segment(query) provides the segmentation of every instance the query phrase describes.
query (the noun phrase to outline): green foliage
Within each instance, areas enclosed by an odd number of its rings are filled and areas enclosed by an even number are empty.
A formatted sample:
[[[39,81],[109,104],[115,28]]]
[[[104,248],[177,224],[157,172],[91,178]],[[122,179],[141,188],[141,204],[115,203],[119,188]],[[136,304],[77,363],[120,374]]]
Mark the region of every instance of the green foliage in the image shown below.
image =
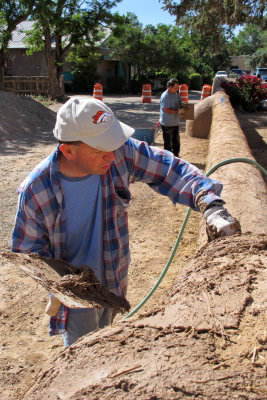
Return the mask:
[[[12,36],[13,31],[19,23],[26,20],[33,10],[34,5],[35,1],[33,0],[22,0],[18,1],[14,0],[8,1],[1,0],[0,23],[0,49],[4,51],[7,49],[8,43]]]
[[[183,25],[188,32],[195,32],[201,35],[202,39],[209,42],[208,48],[211,48],[213,53],[216,52],[220,53],[221,49],[221,37],[226,36],[229,40],[232,36],[232,29],[237,26],[247,23],[253,23],[263,27],[264,21],[264,14],[266,14],[266,0],[191,0],[181,0],[178,2],[175,0],[160,0],[163,5],[163,9],[169,11],[170,14],[176,16],[176,23]],[[205,62],[209,64],[206,60]]]
[[[265,0],[227,0],[223,1],[213,0],[181,0],[178,2],[175,0],[160,0],[164,5],[163,9],[168,10],[171,15],[175,15],[178,23],[185,17],[191,17],[195,19],[195,22],[202,31],[210,30],[209,25],[213,28],[216,27],[216,23],[219,22],[219,25],[228,25],[232,27],[246,23],[261,23],[266,10],[266,4]]]
[[[180,84],[187,84],[189,86],[190,83],[189,76],[187,73],[182,72],[178,72],[175,76],[179,83]]]
[[[142,74],[141,74],[137,76],[136,76],[131,79],[130,86],[131,93],[136,94],[138,94],[142,92],[143,83],[144,84],[148,84],[148,83],[152,84],[152,82],[148,79],[146,75]]]
[[[70,87],[71,91],[78,93],[92,93],[94,84],[99,80],[99,76],[97,74],[97,65],[102,57],[99,53],[95,52],[92,48],[87,46],[83,43],[72,48],[66,59],[66,61],[72,64],[72,73],[74,78]]]
[[[262,31],[261,27],[256,25],[249,24],[244,27],[244,29],[239,32],[236,38],[233,39],[233,55],[252,55],[256,51],[263,46],[263,43],[261,39],[262,35]]]
[[[213,79],[214,75],[214,68],[216,71],[217,69],[217,67],[213,68],[209,65],[203,62],[199,62],[201,61],[199,59],[195,59],[192,66],[197,73],[201,75],[202,79],[202,84],[212,84]],[[212,65],[214,61],[215,64],[215,60],[216,56],[212,57],[208,57],[210,58],[210,62]]]
[[[125,79],[121,77],[108,77],[106,80],[106,84],[107,88],[110,93],[123,93],[125,84]]]
[[[198,73],[193,73],[189,75],[189,83],[190,81],[189,88],[192,90],[201,90],[202,84],[202,78],[200,74]]]
[[[156,28],[150,25],[145,28],[145,67],[148,72],[159,72],[166,75],[172,76],[176,74],[178,70],[185,70],[190,62],[190,53],[183,46],[182,29],[179,27],[161,24],[158,24]]]
[[[267,84],[263,84],[260,78],[253,76],[252,75],[239,77],[235,82],[223,82],[222,86],[227,94],[229,95],[231,103],[233,107],[237,107],[240,104],[245,111],[256,111],[259,107],[262,100],[267,99]]]
[[[56,102],[50,101],[48,97],[41,95],[36,96],[38,97],[33,96],[33,99],[48,107],[53,104]]]
[[[25,32],[26,34],[25,42],[28,47],[26,51],[26,55],[31,55],[37,52],[44,50],[45,46],[45,43],[43,39],[43,34],[42,27],[39,22],[35,22],[33,26],[33,29]]]
[[[106,41],[106,45],[110,50],[112,55],[123,61],[134,63],[140,65],[141,68],[143,64],[144,52],[144,34],[142,29],[142,25],[138,23],[137,17],[131,13],[127,13],[127,15],[123,16],[124,20],[124,23],[117,26],[113,30],[111,37]]]
[[[255,69],[258,65],[259,66],[265,67],[267,64],[267,49],[261,49],[263,50],[258,50],[250,57],[249,66],[251,69]]]
[[[214,77],[213,71],[210,67],[210,71],[202,74],[202,82],[203,86],[205,84],[212,85]]]
[[[136,17],[132,14],[128,13],[125,19],[125,24],[114,31],[112,36],[107,42],[107,46],[111,49],[112,54],[123,61],[133,63],[139,65],[139,73],[145,71],[146,76],[153,75],[174,75],[180,69],[185,69],[190,62],[190,54],[183,46],[182,33],[181,28],[175,27],[168,25],[160,24],[155,27],[149,24],[143,29],[141,25],[137,23]]]
[[[202,76],[202,80],[203,86],[204,84],[211,85],[213,84],[213,79],[215,79],[211,76],[210,75],[206,76]]]

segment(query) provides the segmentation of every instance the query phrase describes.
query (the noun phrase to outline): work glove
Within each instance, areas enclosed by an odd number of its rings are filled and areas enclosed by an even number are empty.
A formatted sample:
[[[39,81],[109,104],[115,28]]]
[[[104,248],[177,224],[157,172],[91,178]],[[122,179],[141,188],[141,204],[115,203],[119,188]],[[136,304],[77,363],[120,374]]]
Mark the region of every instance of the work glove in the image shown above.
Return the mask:
[[[232,217],[226,209],[221,206],[215,205],[208,208],[203,214],[206,220],[206,228],[209,241],[213,240],[218,237],[227,236],[233,235],[241,232],[241,229],[239,221]]]
[[[54,316],[56,315],[61,304],[61,303],[57,298],[50,294],[50,298],[47,304],[45,311],[45,313],[49,315],[50,316]]]

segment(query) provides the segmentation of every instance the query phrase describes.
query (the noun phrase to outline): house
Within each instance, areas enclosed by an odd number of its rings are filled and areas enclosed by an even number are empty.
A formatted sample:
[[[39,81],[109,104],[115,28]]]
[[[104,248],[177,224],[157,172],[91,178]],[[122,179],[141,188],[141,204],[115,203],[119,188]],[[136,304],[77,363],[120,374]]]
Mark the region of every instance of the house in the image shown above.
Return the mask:
[[[25,32],[33,28],[34,21],[24,21],[17,25],[16,31],[15,29],[12,34],[12,38],[9,42],[8,46],[8,50],[6,54],[5,65],[5,75],[10,76],[40,76],[47,75],[47,66],[44,51],[40,52],[37,52],[30,56],[26,56],[27,47],[24,41],[26,34]]]
[[[246,55],[242,55],[238,56],[232,56],[231,59],[231,68],[237,68],[243,70],[249,70],[249,65],[250,57]]]
[[[26,35],[26,31],[33,29],[34,21],[25,21],[18,24],[12,35],[12,38],[9,43],[5,61],[5,76],[47,76],[47,64],[44,50],[40,52],[36,52],[32,55],[27,56],[26,54],[27,46],[25,42]],[[99,45],[99,50],[103,57],[102,61],[98,64],[97,71],[99,78],[105,89],[106,78],[110,77],[121,77],[125,79],[126,87],[128,87],[132,69],[132,65],[110,56],[109,49],[104,45],[111,31],[107,31],[107,35]],[[63,66],[64,83],[71,83],[73,78],[72,71],[72,67],[70,63],[65,62]]]

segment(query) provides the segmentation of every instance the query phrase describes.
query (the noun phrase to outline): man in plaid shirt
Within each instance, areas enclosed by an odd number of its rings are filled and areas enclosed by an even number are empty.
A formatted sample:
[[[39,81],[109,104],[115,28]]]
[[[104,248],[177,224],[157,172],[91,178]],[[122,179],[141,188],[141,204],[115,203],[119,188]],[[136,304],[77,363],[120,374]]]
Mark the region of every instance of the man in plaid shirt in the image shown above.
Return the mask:
[[[44,256],[67,260],[75,267],[89,264],[100,282],[117,295],[126,297],[128,269],[130,261],[127,212],[131,196],[128,185],[135,182],[144,182],[157,192],[169,198],[172,202],[186,205],[197,211],[203,212],[209,226],[217,236],[236,234],[237,230],[234,220],[223,206],[224,202],[220,197],[222,184],[206,177],[195,167],[182,159],[177,158],[170,152],[153,147],[131,138],[135,130],[115,119],[113,112],[101,101],[88,97],[74,97],[67,101],[58,112],[54,133],[59,142],[55,151],[38,165],[33,170],[19,187],[19,201],[12,241],[12,251],[24,253],[37,253]],[[58,305],[50,320],[50,335],[62,333],[65,346],[69,346],[86,333],[110,324],[112,319],[112,309],[69,309],[52,297],[52,304]]]

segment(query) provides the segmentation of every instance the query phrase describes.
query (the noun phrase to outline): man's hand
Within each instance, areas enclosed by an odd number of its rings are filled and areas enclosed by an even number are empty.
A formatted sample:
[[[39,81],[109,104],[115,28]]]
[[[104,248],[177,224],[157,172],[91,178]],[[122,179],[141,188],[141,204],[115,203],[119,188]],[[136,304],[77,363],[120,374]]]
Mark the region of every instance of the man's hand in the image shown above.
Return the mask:
[[[216,238],[224,236],[233,235],[241,232],[241,229],[239,221],[232,217],[229,213],[224,207],[220,206],[214,206],[207,209],[203,214],[206,219],[206,228],[209,241],[213,240]]]

